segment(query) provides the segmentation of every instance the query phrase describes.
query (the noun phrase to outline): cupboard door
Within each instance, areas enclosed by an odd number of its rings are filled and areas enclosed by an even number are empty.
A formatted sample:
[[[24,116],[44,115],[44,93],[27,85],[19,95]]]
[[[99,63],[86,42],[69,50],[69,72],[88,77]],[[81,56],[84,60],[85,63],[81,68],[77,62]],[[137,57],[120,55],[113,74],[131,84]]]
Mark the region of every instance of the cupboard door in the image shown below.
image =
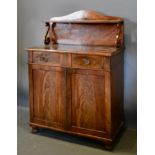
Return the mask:
[[[77,132],[81,133],[88,134],[99,136],[103,136],[106,132],[107,127],[106,126],[108,117],[106,113],[105,96],[105,81],[104,72],[102,71],[82,70],[83,69],[74,69],[71,74],[71,91],[72,95],[70,107],[71,115],[71,120],[70,125],[71,123],[71,129],[73,132]]]
[[[30,70],[31,89],[30,91],[32,94],[31,107],[31,111],[32,115],[31,118],[31,122],[36,123],[42,125],[59,128],[63,128],[64,124],[64,105],[65,91],[64,93],[65,85],[65,71],[61,68],[51,67],[47,66],[31,65]]]

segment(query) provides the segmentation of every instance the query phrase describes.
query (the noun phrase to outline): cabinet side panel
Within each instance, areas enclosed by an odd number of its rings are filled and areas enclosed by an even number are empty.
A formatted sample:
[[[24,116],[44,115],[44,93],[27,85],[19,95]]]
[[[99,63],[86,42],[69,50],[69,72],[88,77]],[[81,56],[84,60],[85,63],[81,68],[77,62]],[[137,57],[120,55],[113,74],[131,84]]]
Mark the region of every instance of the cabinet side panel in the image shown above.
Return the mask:
[[[111,94],[112,106],[111,104],[112,112],[112,136],[116,136],[120,129],[123,124],[123,104],[124,86],[124,80],[123,63],[123,52],[119,54],[113,57],[112,56],[111,63],[115,63],[115,67],[114,65],[111,71]]]

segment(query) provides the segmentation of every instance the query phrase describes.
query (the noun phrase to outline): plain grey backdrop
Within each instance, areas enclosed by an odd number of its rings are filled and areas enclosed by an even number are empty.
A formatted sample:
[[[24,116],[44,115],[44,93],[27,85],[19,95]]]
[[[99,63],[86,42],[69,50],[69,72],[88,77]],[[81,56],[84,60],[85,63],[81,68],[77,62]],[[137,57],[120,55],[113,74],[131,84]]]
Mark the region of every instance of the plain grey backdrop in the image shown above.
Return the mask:
[[[62,16],[76,11],[83,10],[94,10],[105,13],[105,14],[110,15],[123,17],[125,20],[125,44],[126,50],[125,48],[124,63],[124,110],[126,123],[127,127],[132,128],[137,128],[137,1],[135,0],[92,0],[94,1],[88,0],[80,0],[76,1],[72,0],[18,0],[18,31],[17,29],[18,35],[18,44],[17,48],[18,52],[18,65],[17,71],[18,77],[17,87],[18,97],[18,105],[25,106],[29,106],[28,95],[28,82],[27,59],[27,54],[24,50],[29,47],[33,46],[42,45],[43,43],[43,39],[45,34],[45,30],[44,21],[48,20],[54,16]]]

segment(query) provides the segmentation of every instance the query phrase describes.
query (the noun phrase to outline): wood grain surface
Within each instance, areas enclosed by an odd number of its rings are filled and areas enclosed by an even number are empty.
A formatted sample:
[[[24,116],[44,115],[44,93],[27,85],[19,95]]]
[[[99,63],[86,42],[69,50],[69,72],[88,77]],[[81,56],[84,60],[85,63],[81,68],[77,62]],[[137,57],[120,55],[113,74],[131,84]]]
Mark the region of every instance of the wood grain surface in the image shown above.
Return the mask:
[[[51,126],[62,127],[63,127],[64,123],[64,101],[65,95],[63,90],[65,81],[63,77],[64,77],[64,72],[62,69],[61,71],[53,70],[49,68],[46,69],[48,70],[44,70],[38,66],[38,68],[36,69],[32,67],[32,75],[31,75],[33,79],[33,118],[37,120],[40,120],[49,122]]]
[[[27,49],[28,53],[29,81],[30,120],[30,124],[32,127],[32,132],[37,132],[39,128],[46,128],[63,132],[95,139],[102,141],[107,149],[111,149],[116,138],[123,126],[124,121],[123,114],[123,92],[124,84],[123,50],[124,42],[123,19],[116,17],[106,16],[97,12],[91,11],[82,11],[58,18],[53,18],[50,20],[49,31],[46,35],[51,40],[56,39],[48,45],[41,47],[35,47]]]
[[[105,106],[104,95],[104,75],[100,76],[95,75],[91,75],[83,74],[79,72],[78,74],[74,73],[71,77],[72,87],[72,126],[79,128],[83,128],[91,130],[95,130],[104,132],[105,130],[105,124],[104,122],[106,113],[105,110],[106,110],[104,104]]]
[[[117,36],[121,35],[120,32],[120,24],[86,24],[88,23],[82,24],[78,24],[57,23],[54,29],[56,37],[56,43],[61,44],[81,45],[95,45],[112,46],[116,46],[117,42]],[[52,34],[53,34],[52,32],[51,36],[52,38]]]

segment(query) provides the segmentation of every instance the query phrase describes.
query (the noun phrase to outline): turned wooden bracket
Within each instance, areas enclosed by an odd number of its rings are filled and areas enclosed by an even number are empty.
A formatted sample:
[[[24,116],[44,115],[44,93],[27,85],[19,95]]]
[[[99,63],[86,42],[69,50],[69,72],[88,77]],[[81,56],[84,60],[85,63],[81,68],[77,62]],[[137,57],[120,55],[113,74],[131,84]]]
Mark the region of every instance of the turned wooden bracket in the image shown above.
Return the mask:
[[[50,28],[50,23],[49,22],[45,22],[45,26],[48,27],[47,30],[44,41],[44,44],[47,45],[50,43],[50,37],[48,37],[48,35]]]

